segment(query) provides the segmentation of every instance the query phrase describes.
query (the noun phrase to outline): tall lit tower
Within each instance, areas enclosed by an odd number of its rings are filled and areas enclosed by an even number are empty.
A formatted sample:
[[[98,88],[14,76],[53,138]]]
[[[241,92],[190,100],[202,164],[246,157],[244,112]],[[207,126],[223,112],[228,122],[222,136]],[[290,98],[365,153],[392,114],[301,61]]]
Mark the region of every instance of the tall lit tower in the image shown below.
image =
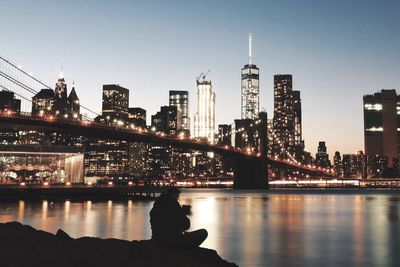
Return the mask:
[[[241,119],[253,119],[257,117],[259,112],[259,70],[256,65],[252,64],[252,36],[250,32],[249,36],[249,40],[248,63],[241,70]]]
[[[202,81],[200,81],[200,76],[197,80],[197,111],[194,116],[194,137],[202,137],[207,138],[208,142],[214,144],[215,119],[215,93],[212,86],[211,81],[205,79],[206,75],[202,76]]]
[[[388,167],[394,167],[399,158],[400,138],[400,95],[397,95],[396,89],[382,89],[381,91],[371,95],[366,95],[363,97],[364,109],[364,130],[365,152],[366,155],[377,155],[387,157],[388,163]]]

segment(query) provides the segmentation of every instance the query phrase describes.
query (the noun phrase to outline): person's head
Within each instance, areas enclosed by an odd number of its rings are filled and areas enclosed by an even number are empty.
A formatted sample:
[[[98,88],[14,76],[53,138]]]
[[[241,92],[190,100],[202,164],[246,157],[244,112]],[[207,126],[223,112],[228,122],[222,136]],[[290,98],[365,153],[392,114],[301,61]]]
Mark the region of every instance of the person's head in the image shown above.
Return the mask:
[[[181,192],[177,187],[171,187],[167,189],[165,193],[167,193],[165,194],[172,198],[179,199],[179,196]]]

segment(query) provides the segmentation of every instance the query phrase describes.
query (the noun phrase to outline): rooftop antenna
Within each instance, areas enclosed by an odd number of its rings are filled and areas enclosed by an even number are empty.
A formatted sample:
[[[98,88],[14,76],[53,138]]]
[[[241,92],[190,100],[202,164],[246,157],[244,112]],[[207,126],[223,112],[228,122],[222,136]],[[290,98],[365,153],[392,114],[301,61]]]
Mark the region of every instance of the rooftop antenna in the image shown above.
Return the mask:
[[[248,54],[248,64],[251,65],[252,63],[252,35],[253,34],[249,33],[249,38],[248,43],[249,41]]]
[[[63,79],[64,78],[63,67],[63,61],[61,61],[61,70],[59,75],[59,79]]]

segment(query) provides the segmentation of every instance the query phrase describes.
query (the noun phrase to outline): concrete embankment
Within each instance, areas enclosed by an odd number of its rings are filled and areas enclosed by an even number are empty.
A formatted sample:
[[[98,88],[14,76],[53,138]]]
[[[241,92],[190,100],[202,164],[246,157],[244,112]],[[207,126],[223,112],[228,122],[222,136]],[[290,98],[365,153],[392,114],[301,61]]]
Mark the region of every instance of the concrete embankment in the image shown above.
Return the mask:
[[[160,266],[167,267],[233,267],[238,265],[223,260],[216,251],[204,248],[199,248],[191,251],[179,252],[162,249],[157,247],[150,240],[136,241],[130,241],[115,239],[105,239],[86,237],[74,239],[60,229],[55,236],[50,233],[35,229],[27,225],[23,225],[17,222],[0,224],[0,265],[3,267],[20,267],[24,266],[35,267],[70,267],[85,267],[91,266],[102,267],[115,267],[119,266],[127,267],[131,266],[140,267]]]

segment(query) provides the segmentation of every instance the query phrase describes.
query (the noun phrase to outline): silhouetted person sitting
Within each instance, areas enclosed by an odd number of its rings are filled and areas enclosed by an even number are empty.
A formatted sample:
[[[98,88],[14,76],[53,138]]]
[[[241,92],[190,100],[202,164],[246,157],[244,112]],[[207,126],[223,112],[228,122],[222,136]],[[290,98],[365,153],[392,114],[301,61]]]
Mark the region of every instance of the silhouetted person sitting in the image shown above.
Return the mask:
[[[187,215],[190,215],[190,206],[185,205],[181,206],[178,201],[181,192],[178,188],[172,187],[162,194],[157,198],[150,213],[150,220],[152,231],[152,240],[158,245],[164,248],[183,250],[193,249],[199,247],[208,236],[207,230],[203,229],[191,232],[184,232],[190,228],[190,221]]]

